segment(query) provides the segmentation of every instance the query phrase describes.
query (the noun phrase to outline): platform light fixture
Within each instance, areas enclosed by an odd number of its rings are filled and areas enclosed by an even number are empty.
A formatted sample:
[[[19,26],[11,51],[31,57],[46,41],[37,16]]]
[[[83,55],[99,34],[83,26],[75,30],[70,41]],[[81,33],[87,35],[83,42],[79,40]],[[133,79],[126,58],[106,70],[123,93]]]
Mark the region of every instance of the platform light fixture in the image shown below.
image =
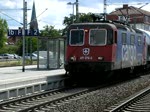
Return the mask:
[[[77,5],[78,3],[79,2],[75,2],[71,3],[73,2],[68,2],[67,5],[72,5],[73,10],[72,14],[73,18],[72,22],[74,22],[74,5]]]

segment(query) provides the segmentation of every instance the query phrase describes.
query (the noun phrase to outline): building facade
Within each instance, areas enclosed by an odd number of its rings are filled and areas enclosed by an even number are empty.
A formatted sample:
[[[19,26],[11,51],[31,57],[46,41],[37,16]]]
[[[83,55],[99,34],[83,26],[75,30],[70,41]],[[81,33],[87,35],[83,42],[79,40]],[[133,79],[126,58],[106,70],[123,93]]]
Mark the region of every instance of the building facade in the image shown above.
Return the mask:
[[[132,6],[128,6],[126,3],[125,5],[122,6],[124,7],[116,9],[116,11],[112,12],[107,15],[107,19],[110,20],[116,21],[120,21],[128,23],[132,26],[131,27],[143,29],[149,31],[150,31],[150,12],[140,9],[142,8],[137,8]]]

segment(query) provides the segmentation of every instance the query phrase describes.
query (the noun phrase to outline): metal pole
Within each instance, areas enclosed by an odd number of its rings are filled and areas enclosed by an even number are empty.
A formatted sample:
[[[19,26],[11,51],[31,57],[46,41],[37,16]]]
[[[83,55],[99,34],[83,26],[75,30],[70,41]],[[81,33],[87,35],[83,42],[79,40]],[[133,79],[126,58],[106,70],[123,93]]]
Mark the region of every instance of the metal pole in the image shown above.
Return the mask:
[[[73,6],[73,17],[74,15],[74,3],[72,4]]]
[[[72,20],[73,18],[72,23],[74,23],[74,3],[72,4],[73,8],[73,15]]]
[[[31,60],[30,64],[32,65],[33,64],[32,55],[32,38],[31,37],[29,38],[30,42],[30,60]]]
[[[22,31],[23,37],[23,59],[22,68],[22,72],[25,72],[25,0],[23,0],[23,27]]]
[[[46,39],[47,49],[47,69],[50,69],[50,65],[49,67],[50,63],[49,59],[50,60],[49,58],[50,54],[49,55],[50,51],[49,45],[50,41],[47,37]]]
[[[104,15],[104,20],[106,20],[106,15],[107,11],[106,4],[107,6],[106,1],[107,0],[104,0],[104,13],[103,11]]]
[[[37,45],[38,57],[37,64],[37,68],[39,71],[39,38],[38,36]]]
[[[78,9],[79,11],[78,6],[79,4],[78,0],[76,0],[76,22],[79,22],[79,12]]]
[[[57,52],[58,50],[57,59],[57,68],[60,68],[60,39],[56,40],[58,41],[57,44],[58,42],[58,47]]]

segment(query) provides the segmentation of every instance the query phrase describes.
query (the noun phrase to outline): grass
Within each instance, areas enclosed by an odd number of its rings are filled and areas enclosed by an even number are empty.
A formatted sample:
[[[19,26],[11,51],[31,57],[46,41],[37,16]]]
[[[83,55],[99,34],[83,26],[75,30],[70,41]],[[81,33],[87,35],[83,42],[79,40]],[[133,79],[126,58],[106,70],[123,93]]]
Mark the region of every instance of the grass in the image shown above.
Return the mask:
[[[22,60],[7,60],[3,61],[0,61],[0,67],[4,67],[17,66],[21,66],[22,64]],[[25,65],[36,65],[37,63],[37,61],[32,61],[32,62],[31,64],[31,60],[25,60]]]

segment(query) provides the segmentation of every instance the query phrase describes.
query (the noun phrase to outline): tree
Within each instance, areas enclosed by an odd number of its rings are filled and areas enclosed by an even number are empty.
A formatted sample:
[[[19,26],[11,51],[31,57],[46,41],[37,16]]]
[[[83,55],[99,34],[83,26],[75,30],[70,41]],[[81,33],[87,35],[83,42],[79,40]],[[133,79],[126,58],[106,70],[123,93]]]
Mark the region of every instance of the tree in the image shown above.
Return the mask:
[[[6,20],[0,18],[0,48],[4,47],[5,43],[7,39],[7,33],[8,25],[6,21]]]
[[[45,27],[44,25],[44,30],[41,30],[40,35],[40,36],[44,36],[45,38],[45,36],[51,38],[56,38],[61,36],[61,30],[58,30],[53,27],[55,26],[50,26],[46,25]]]
[[[93,14],[91,13],[86,13],[88,14],[82,13],[80,13],[79,20],[79,22],[83,22],[81,23],[88,22],[93,22],[93,19],[91,15]]]
[[[62,36],[66,35],[67,30],[70,25],[77,22],[76,21],[77,20],[73,20],[74,16],[72,15],[69,16],[71,17],[64,17],[63,25],[67,26],[63,29],[62,34]],[[84,14],[86,13],[80,13],[79,16],[79,21],[78,22],[80,23],[89,22],[93,22],[93,19],[91,15],[93,14],[89,12],[90,13]]]
[[[66,26],[68,26],[75,22],[72,18],[73,18],[73,15],[70,15],[70,17],[64,17],[63,25],[64,24]]]
[[[56,38],[62,37],[61,36],[62,30],[55,29],[54,26],[49,26],[47,25],[43,27],[44,29],[45,30],[41,30],[40,33],[41,38],[42,38],[44,39],[41,39],[40,43],[39,44],[39,48],[45,50],[47,50],[47,43],[46,45],[47,41],[47,38],[49,39]],[[43,37],[48,37],[46,38]]]

